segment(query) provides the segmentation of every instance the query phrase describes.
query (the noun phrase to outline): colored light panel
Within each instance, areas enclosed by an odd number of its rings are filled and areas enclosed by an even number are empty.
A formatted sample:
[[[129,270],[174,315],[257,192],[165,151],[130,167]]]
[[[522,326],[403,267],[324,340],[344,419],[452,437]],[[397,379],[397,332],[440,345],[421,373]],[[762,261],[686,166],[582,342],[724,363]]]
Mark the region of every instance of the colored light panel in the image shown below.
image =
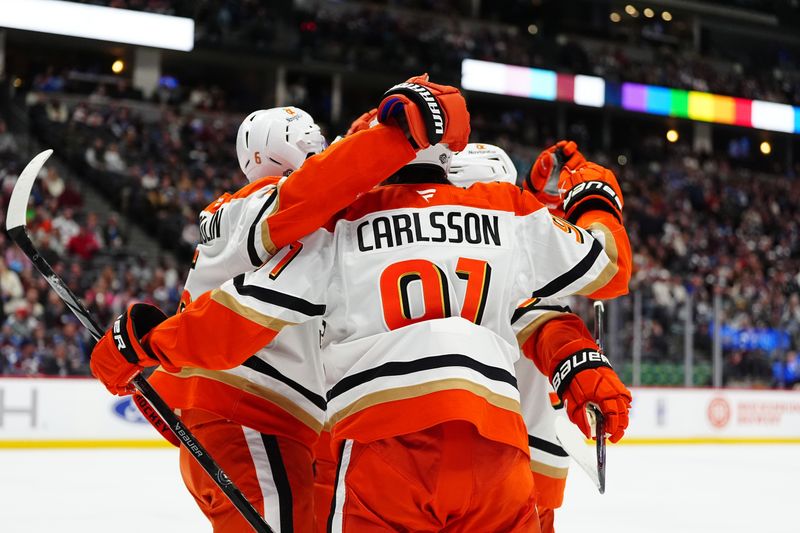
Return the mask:
[[[542,69],[530,69],[532,72],[532,85],[530,94],[532,98],[552,101],[556,100],[557,92],[557,76],[556,72]]]
[[[605,104],[605,96],[606,90],[605,85],[605,81],[601,78],[593,76],[580,75],[576,75],[574,86],[574,103],[581,105],[602,108]]]
[[[649,87],[646,93],[646,102],[645,106],[648,112],[660,115],[668,115],[672,114],[672,94],[673,90],[662,87]]]
[[[714,95],[702,92],[690,91],[688,98],[688,116],[690,119],[709,122],[714,122]]]
[[[557,76],[557,99],[561,101],[574,102],[574,91],[575,79],[574,75],[568,74],[559,74]]]
[[[752,128],[791,133],[800,133],[800,107],[720,95],[698,91],[690,91],[633,83],[610,83],[599,77],[558,73],[548,70],[514,66],[468,59],[462,62],[462,85],[464,89],[545,100],[557,100],[595,107],[620,107],[626,110],[714,123],[729,124]]]
[[[496,94],[511,94],[507,89],[506,76],[507,66],[502,64],[476,60],[467,59],[462,62],[462,71],[461,84],[464,89],[484,92]]]
[[[639,84],[629,83],[624,83],[622,87],[622,108],[633,111],[647,112],[647,86]]]
[[[530,98],[534,97],[531,92],[531,89],[534,85],[533,75],[530,68],[513,66],[508,66],[505,74],[505,84],[507,88],[507,94],[514,96],[518,96]]]
[[[737,125],[752,128],[752,100],[740,98],[734,98],[735,114],[735,119],[734,123]]]
[[[751,118],[753,127],[761,129],[791,133],[795,131],[794,109],[792,106],[756,100],[752,100],[752,105]]]

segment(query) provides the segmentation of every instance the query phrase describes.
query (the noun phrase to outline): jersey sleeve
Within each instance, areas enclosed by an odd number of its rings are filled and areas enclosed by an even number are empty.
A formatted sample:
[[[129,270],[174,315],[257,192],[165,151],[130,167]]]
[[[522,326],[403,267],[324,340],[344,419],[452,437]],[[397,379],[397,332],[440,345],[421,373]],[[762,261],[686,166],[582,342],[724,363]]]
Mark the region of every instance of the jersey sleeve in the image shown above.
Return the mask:
[[[238,366],[254,353],[268,344],[284,327],[305,322],[324,315],[326,294],[332,263],[331,234],[324,230],[318,231],[280,251],[258,270],[237,276],[217,288],[205,293],[187,305],[183,312],[170,317],[145,336],[143,342],[162,363],[176,367],[188,366],[219,370]]]
[[[581,350],[598,350],[597,344],[581,319],[559,301],[539,298],[531,298],[522,302],[517,308],[512,318],[512,326],[523,355],[532,361],[540,371],[549,379],[558,364],[566,357]]]
[[[218,286],[225,280],[260,267],[278,250],[315,231],[357,197],[388,177],[414,158],[415,152],[399,128],[380,125],[341,140],[321,153],[311,157],[296,171],[285,178],[265,177],[255,181],[233,194],[226,194],[206,208],[200,215],[201,242],[196,249],[193,264],[187,277],[181,309],[201,294]]]
[[[549,214],[545,207],[541,207],[522,217],[519,234],[521,241],[519,245],[525,255],[524,260],[529,277],[528,282],[532,298],[558,298],[574,295],[613,297],[627,293],[627,287],[630,276],[630,266],[621,268],[619,249],[616,245],[618,241],[599,231],[586,229]],[[628,236],[624,235],[625,243]]]
[[[602,243],[605,252],[617,272],[604,284],[587,293],[588,298],[603,299],[613,298],[627,293],[632,270],[632,251],[627,232],[622,223],[617,217],[606,211],[590,211],[585,213],[577,220],[576,225],[587,230],[598,240]]]
[[[347,137],[332,145],[321,153],[311,157],[279,186],[274,208],[263,222],[259,232],[261,246],[265,253],[271,255],[277,250],[324,225],[332,216],[352,203],[358,195],[369,190],[390,176],[413,159],[416,154],[401,129],[392,126],[379,125]]]
[[[185,291],[181,308],[194,298],[242,272],[252,270],[262,265],[269,258],[258,243],[259,221],[268,215],[276,199],[276,187],[279,181],[278,177],[265,177],[250,184],[233,194],[226,193],[202,211],[199,217],[200,241],[195,250],[195,254],[184,287]]]

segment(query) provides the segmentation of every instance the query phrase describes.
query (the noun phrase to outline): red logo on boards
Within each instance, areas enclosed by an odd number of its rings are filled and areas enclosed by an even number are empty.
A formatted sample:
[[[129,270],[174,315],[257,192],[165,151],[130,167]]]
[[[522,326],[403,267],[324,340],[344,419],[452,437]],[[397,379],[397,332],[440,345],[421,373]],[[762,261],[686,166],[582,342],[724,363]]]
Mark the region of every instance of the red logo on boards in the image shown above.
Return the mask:
[[[730,404],[723,398],[719,397],[711,400],[707,409],[707,416],[713,427],[722,428],[728,424],[731,416],[731,411]]]

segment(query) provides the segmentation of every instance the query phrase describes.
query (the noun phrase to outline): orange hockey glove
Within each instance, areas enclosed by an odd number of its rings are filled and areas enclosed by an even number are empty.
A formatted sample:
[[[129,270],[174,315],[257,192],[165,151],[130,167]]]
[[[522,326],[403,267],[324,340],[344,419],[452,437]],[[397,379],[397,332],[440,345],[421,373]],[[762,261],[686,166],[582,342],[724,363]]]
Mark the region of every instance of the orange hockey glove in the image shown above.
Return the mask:
[[[130,306],[126,312],[119,317],[95,346],[90,361],[90,367],[93,375],[101,381],[112,394],[123,396],[132,393],[129,381],[145,367],[158,365],[159,362],[140,342],[146,333],[168,318],[159,308],[148,304],[138,303]],[[171,371],[178,371],[176,369],[167,368]]]
[[[423,149],[438,143],[446,143],[453,152],[462,151],[467,144],[470,131],[469,115],[464,98],[455,87],[440,85],[429,82],[427,74],[410,78],[405,82],[394,86],[384,93],[383,99],[378,107],[377,120],[382,123],[396,123],[402,127],[415,149]]]
[[[587,161],[574,141],[562,140],[541,152],[532,166],[528,175],[523,183],[523,188],[529,191],[555,215],[563,218],[562,200],[559,188],[559,176],[563,169],[575,170]]]
[[[609,212],[622,223],[622,211],[624,203],[621,189],[616,177],[611,170],[591,162],[586,162],[575,170],[562,172],[559,181],[559,188],[565,192],[563,205],[566,219],[574,224],[585,212],[594,210]]]
[[[551,378],[551,382],[558,395],[565,403],[569,418],[588,437],[592,436],[587,417],[586,410],[587,404],[594,404],[599,408],[605,419],[605,428],[612,443],[619,441],[628,425],[628,414],[632,398],[631,394],[611,367],[605,355],[597,351],[585,349],[572,354],[558,364]]]
[[[374,108],[369,111],[364,113],[352,123],[345,135],[346,136],[353,134],[371,127],[373,121],[376,120],[378,109]]]

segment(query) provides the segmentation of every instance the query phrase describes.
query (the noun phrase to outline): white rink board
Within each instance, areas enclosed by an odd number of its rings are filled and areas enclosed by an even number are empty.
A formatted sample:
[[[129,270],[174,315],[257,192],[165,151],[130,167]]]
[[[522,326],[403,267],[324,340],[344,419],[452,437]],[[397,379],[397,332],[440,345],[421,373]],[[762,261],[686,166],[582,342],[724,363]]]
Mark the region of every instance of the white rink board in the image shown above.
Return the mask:
[[[123,398],[113,396],[95,379],[33,378],[1,378],[0,383],[0,447],[3,443],[26,441],[43,443],[50,441],[151,441],[157,444],[164,441],[142,416],[133,404],[130,396]]]
[[[694,440],[781,439],[800,441],[800,391],[764,390],[702,389],[654,388],[634,388],[630,425],[625,437],[632,442],[676,439],[690,441]]]
[[[156,446],[166,443],[141,416],[129,397],[120,398],[110,395],[100,383],[93,379],[33,378],[0,378],[0,446],[28,442],[57,446],[65,441],[74,445],[137,444]],[[678,441],[687,442],[739,440],[754,441],[786,440],[800,442],[800,391],[763,391],[716,389],[634,388],[631,421],[625,440],[629,443]]]

